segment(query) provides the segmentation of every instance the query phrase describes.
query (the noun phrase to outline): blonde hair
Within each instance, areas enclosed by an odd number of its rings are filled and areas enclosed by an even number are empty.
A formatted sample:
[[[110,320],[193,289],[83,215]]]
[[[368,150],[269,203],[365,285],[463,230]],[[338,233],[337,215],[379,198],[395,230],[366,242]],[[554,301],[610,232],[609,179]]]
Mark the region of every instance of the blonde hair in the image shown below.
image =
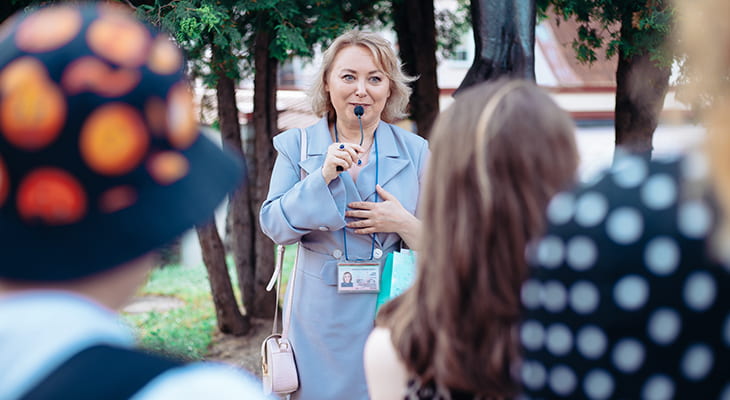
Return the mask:
[[[406,110],[412,90],[407,84],[418,78],[407,76],[401,69],[401,64],[393,51],[391,43],[379,35],[371,32],[360,31],[356,29],[348,31],[336,38],[324,53],[321,66],[315,76],[309,91],[314,113],[321,118],[327,114],[332,121],[335,117],[335,110],[330,100],[329,93],[325,90],[327,78],[335,58],[342,49],[352,46],[361,46],[367,48],[371,53],[375,63],[383,72],[390,81],[391,95],[387,100],[380,119],[390,123],[403,118],[407,115]]]

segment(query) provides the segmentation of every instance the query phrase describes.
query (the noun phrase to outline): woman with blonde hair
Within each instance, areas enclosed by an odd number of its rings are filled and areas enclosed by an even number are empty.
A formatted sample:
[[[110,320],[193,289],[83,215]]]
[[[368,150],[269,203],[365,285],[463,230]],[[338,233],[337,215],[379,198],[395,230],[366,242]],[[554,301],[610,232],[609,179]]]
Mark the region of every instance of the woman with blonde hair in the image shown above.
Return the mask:
[[[377,327],[370,336],[365,352],[366,375],[372,399],[483,399],[508,398],[517,394],[517,384],[512,375],[519,357],[517,330],[520,315],[519,290],[528,272],[524,256],[527,243],[542,232],[545,206],[552,195],[573,181],[578,161],[572,120],[540,89],[530,82],[501,80],[475,86],[457,97],[453,105],[439,116],[431,135],[433,154],[427,175],[420,214],[424,225],[418,259],[417,279],[412,288],[383,307],[377,318]]]
[[[291,316],[290,337],[298,365],[301,386],[292,398],[321,400],[368,399],[363,368],[362,351],[366,339],[373,326],[377,294],[370,291],[338,291],[339,277],[349,270],[362,267],[379,272],[388,253],[399,250],[403,242],[412,248],[418,247],[420,223],[415,216],[420,190],[420,183],[429,153],[427,140],[391,124],[404,115],[410,92],[407,84],[414,79],[404,75],[389,42],[376,34],[356,30],[345,33],[336,39],[323,55],[323,62],[311,89],[313,108],[321,120],[303,131],[292,129],[274,137],[274,147],[278,150],[267,199],[261,208],[260,219],[262,230],[277,244],[300,243],[292,309],[284,312]]]

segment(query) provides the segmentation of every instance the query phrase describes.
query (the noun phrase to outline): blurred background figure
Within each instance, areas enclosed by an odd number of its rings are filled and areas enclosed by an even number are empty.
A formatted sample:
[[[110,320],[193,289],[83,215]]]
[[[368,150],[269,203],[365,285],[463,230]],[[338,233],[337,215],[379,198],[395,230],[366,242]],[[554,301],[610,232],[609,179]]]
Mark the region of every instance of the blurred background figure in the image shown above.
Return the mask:
[[[543,91],[528,81],[501,80],[475,86],[457,96],[453,105],[439,116],[431,137],[433,155],[426,177],[421,214],[424,226],[416,281],[413,287],[383,307],[365,349],[365,366],[369,389],[372,399],[464,399],[509,398],[518,394],[518,384],[511,374],[519,361],[519,343],[516,333],[520,316],[519,289],[527,275],[524,246],[543,231],[545,208],[550,197],[573,182],[578,162],[573,121]]]
[[[520,334],[525,356],[521,371],[526,398],[583,398],[594,399],[627,398],[661,400],[683,398],[730,399],[730,288],[728,211],[730,206],[730,101],[730,57],[730,29],[725,18],[730,14],[730,3],[723,0],[705,0],[690,3],[676,3],[692,86],[698,106],[704,108],[707,131],[707,149],[657,163],[629,155],[619,158],[612,168],[592,183],[555,196],[548,209],[549,225],[546,236],[537,242],[531,257],[537,268],[522,289],[522,300],[527,312]]]
[[[16,15],[5,23],[0,34],[0,245],[3,260],[0,264],[0,399],[32,398],[100,399],[263,398],[254,379],[225,365],[191,364],[133,349],[134,335],[118,318],[116,310],[126,304],[156,264],[155,250],[172,241],[185,230],[210,218],[216,205],[243,180],[242,162],[199,135],[189,88],[183,76],[184,58],[169,38],[144,26],[121,8],[100,4],[54,6]]]

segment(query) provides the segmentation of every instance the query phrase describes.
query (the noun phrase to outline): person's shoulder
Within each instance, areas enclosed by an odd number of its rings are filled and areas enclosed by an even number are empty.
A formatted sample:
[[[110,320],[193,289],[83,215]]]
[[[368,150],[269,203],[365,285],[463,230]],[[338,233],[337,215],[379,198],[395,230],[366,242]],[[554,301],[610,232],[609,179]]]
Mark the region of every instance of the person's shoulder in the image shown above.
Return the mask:
[[[406,367],[393,345],[390,330],[382,327],[376,327],[369,336],[366,343],[364,353],[364,360],[365,372],[369,391],[372,399],[375,400],[394,398],[394,394],[403,393],[406,387],[407,379],[408,375]]]
[[[683,156],[666,157],[651,161],[640,155],[621,155],[616,158],[611,166],[594,173],[577,182],[572,187],[567,189],[563,194],[570,194],[579,197],[583,195],[599,193],[606,197],[614,205],[626,205],[635,201],[634,194],[641,195],[642,191],[646,192],[645,185],[654,181],[658,177],[679,187],[683,182],[681,170],[686,167],[687,161]]]
[[[326,119],[322,118],[316,123],[310,126],[304,128],[294,128],[288,129],[274,136],[273,140],[274,144],[277,149],[286,148],[299,148],[299,144],[301,139],[301,131],[304,129],[309,135],[322,129],[326,129]]]
[[[298,146],[300,139],[300,128],[293,128],[284,131],[274,136],[273,141],[274,144],[277,149],[286,148],[296,145]]]
[[[206,362],[189,364],[167,371],[154,379],[134,397],[134,400],[185,399],[199,399],[203,398],[264,400],[271,398],[263,394],[261,383],[254,377],[245,371],[223,364]]]
[[[389,123],[386,123],[390,128],[394,135],[410,145],[416,147],[427,145],[427,140],[420,136],[397,125]]]

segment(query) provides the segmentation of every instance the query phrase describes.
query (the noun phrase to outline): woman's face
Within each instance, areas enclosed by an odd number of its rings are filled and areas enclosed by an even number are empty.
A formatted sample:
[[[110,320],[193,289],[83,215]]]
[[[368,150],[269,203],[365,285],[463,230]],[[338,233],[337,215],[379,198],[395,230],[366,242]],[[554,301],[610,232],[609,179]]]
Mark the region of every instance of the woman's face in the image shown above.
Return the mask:
[[[350,273],[344,273],[343,278],[344,282],[346,282],[348,283],[352,281],[352,277]]]
[[[328,93],[337,115],[337,120],[352,126],[357,126],[358,122],[353,109],[359,104],[365,109],[362,118],[363,125],[370,126],[380,120],[381,114],[390,95],[390,81],[380,67],[376,65],[370,50],[362,46],[349,46],[340,50],[335,57],[326,80],[325,89]]]

